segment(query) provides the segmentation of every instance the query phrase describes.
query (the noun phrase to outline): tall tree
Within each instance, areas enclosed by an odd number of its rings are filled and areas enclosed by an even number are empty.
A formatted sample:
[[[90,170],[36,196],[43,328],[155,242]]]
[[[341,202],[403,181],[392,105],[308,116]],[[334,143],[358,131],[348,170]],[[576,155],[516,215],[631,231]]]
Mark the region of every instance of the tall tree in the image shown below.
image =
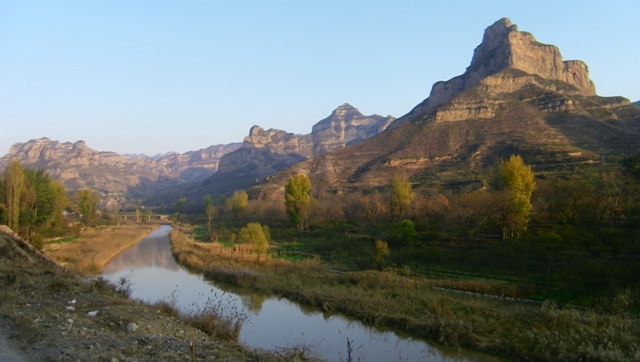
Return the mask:
[[[252,245],[253,249],[258,255],[258,264],[260,260],[260,254],[267,252],[269,247],[268,228],[264,229],[259,223],[248,223],[246,227],[242,228],[239,234],[239,237],[241,241],[248,243]],[[265,229],[268,232],[265,235]]]
[[[395,176],[391,181],[391,209],[393,216],[395,222],[401,219],[405,216],[407,210],[413,201],[414,195],[412,191],[412,187],[409,181],[403,178]]]
[[[186,210],[187,203],[187,199],[185,198],[180,198],[174,205],[174,210],[175,208],[176,212],[174,215],[176,222],[180,223],[182,221],[182,217],[184,214]]]
[[[24,187],[24,173],[19,160],[13,158],[5,168],[5,191],[7,214],[7,223],[10,228],[17,232],[19,227],[20,203]]]
[[[96,215],[97,211],[97,205],[99,204],[100,200],[99,196],[87,189],[84,189],[78,192],[77,197],[78,206],[83,217],[86,226],[90,226],[95,224]]]
[[[246,208],[248,204],[248,194],[244,191],[237,191],[233,193],[232,197],[226,200],[226,204],[229,210],[238,215],[243,213]]]
[[[58,196],[54,187],[54,183],[45,171],[41,169],[36,171],[27,168],[23,170],[24,176],[24,184],[23,193],[21,199],[20,223],[25,229],[25,235],[29,235],[33,233],[36,228],[42,227],[47,228],[56,211],[56,199]]]
[[[212,221],[215,214],[215,210],[214,201],[211,195],[207,194],[204,198],[203,200],[205,205],[205,211],[207,218],[207,235],[210,239],[212,235],[211,228]]]
[[[377,270],[382,270],[384,266],[385,260],[390,254],[390,251],[387,242],[380,240],[376,240],[375,243],[376,254],[375,255],[375,261],[374,263]]]
[[[304,230],[308,225],[308,218],[312,202],[312,198],[309,193],[311,189],[311,183],[308,177],[302,174],[298,174],[298,175],[291,177],[285,187],[285,200],[286,210],[292,221],[299,230]]]
[[[522,232],[526,231],[529,218],[532,209],[531,198],[536,185],[535,184],[534,175],[530,167],[526,166],[519,155],[512,155],[507,161],[501,160],[499,168],[499,180],[505,192],[506,212],[503,227],[503,239],[516,238],[520,236]]]
[[[68,201],[66,189],[62,183],[57,181],[52,181],[51,185],[55,199],[53,207],[54,209],[51,226],[59,228],[63,226],[63,213],[64,209],[68,206]]]

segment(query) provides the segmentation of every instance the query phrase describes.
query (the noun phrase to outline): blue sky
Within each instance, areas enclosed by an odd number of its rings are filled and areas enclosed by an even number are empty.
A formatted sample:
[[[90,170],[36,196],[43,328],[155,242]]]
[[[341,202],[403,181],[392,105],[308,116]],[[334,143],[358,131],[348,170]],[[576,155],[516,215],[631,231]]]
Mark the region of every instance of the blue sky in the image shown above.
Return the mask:
[[[427,1],[56,1],[0,0],[0,156],[8,152],[11,144],[44,137],[63,142],[87,141],[88,146],[101,151],[154,154],[175,151],[182,153],[214,145],[241,141],[253,125],[299,133],[309,133],[313,124],[328,116],[335,107],[348,102],[365,114],[402,116],[428,96],[433,83],[464,73],[486,27],[506,16],[522,31],[531,32],[540,42],[558,46],[565,60],[580,59],[587,63],[599,96],[621,95],[635,101],[640,100],[640,46],[640,1]]]

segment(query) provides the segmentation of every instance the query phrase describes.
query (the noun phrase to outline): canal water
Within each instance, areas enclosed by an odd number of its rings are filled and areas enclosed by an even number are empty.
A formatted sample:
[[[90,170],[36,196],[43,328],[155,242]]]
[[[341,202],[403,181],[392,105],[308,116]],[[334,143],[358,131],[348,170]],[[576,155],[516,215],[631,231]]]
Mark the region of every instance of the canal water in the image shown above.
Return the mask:
[[[228,315],[235,313],[246,317],[240,332],[240,342],[252,348],[271,350],[301,346],[311,349],[316,356],[329,361],[348,361],[347,340],[352,344],[351,360],[370,361],[496,361],[491,357],[469,351],[442,347],[392,330],[367,326],[357,321],[338,314],[327,313],[317,308],[299,305],[282,298],[268,296],[246,289],[205,280],[201,275],[191,273],[177,265],[171,253],[168,235],[171,230],[170,226],[164,225],[137,244],[114,258],[103,270],[103,276],[115,282],[124,277],[130,282],[132,298],[151,303],[162,300],[172,303],[186,314],[212,305],[221,308]]]

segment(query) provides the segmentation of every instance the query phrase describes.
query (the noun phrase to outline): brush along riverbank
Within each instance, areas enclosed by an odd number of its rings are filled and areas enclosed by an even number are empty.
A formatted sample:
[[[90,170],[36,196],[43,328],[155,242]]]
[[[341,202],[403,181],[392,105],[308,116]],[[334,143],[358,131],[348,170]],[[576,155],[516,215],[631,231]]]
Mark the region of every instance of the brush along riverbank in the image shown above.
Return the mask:
[[[260,292],[282,296],[294,301],[349,315],[371,324],[392,327],[448,345],[452,345],[519,360],[640,360],[640,320],[635,316],[602,314],[592,311],[558,307],[553,303],[531,304],[499,299],[484,298],[473,295],[460,295],[441,290],[440,288],[508,295],[517,292],[509,285],[486,281],[462,281],[402,275],[392,271],[369,271],[338,273],[329,271],[316,261],[291,262],[261,257],[259,261],[256,254],[252,254],[244,247],[227,248],[217,243],[195,243],[177,229],[171,232],[172,252],[179,263],[204,274],[211,279],[253,289]]]

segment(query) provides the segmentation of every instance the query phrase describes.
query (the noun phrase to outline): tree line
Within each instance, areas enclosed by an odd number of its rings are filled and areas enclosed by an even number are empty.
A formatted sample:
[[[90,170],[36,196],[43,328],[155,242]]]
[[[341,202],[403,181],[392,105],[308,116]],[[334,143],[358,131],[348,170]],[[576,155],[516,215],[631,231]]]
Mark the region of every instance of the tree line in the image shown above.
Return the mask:
[[[23,168],[19,160],[15,159],[9,162],[0,178],[0,223],[9,226],[12,230],[35,244],[39,244],[43,237],[65,234],[65,215],[74,216],[82,220],[84,225],[90,226],[95,225],[100,197],[91,190],[86,189],[73,194],[68,192],[62,183],[53,179],[43,170],[35,170],[28,168]]]
[[[640,271],[637,259],[640,255],[640,159],[639,153],[624,158],[616,167],[602,168],[597,172],[582,171],[551,176],[536,175],[520,156],[515,155],[498,163],[482,188],[471,191],[438,191],[414,190],[411,179],[399,176],[391,177],[386,187],[347,194],[317,192],[306,175],[300,174],[290,178],[285,186],[281,199],[247,200],[245,192],[238,192],[230,198],[221,197],[219,202],[206,202],[209,240],[248,243],[256,237],[239,237],[240,229],[251,223],[269,226],[279,253],[284,247],[294,252],[301,248],[332,263],[366,269],[398,268],[423,273],[446,273],[450,275],[474,275],[516,279],[534,285],[537,291],[566,291],[574,298],[591,293],[615,293],[621,290],[640,290],[636,275]],[[233,209],[231,200],[242,200],[242,207]]]

